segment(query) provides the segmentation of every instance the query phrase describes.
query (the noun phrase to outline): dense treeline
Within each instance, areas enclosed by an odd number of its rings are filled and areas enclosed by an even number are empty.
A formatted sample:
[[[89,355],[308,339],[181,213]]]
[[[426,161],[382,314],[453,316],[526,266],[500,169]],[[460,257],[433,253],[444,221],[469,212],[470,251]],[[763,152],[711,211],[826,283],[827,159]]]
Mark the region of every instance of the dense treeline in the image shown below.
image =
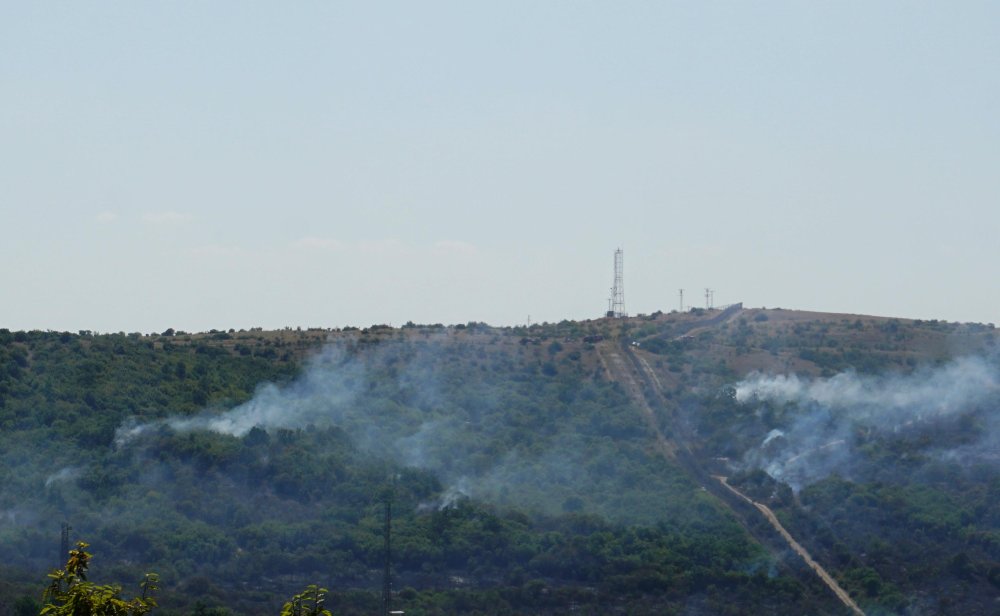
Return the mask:
[[[125,583],[155,570],[162,580],[161,614],[270,613],[307,582],[320,582],[332,590],[327,605],[337,613],[370,613],[377,604],[382,558],[384,500],[389,489],[394,500],[394,573],[398,604],[412,614],[563,612],[572,604],[600,612],[617,607],[633,613],[665,613],[685,606],[711,613],[738,613],[750,605],[784,614],[824,606],[796,581],[775,574],[775,563],[715,502],[649,448],[649,437],[629,400],[615,384],[594,377],[597,365],[587,346],[564,336],[545,339],[471,327],[461,331],[376,329],[339,334],[332,353],[308,362],[318,340],[296,331],[269,338],[256,333],[157,336],[14,332],[0,333],[0,445],[3,451],[0,544],[8,555],[2,604],[13,605],[17,597],[34,596],[40,573],[57,562],[59,523],[66,520],[101,553],[100,579]],[[278,416],[312,396],[325,413],[310,412],[299,427],[258,426],[240,434],[182,429],[163,420],[173,417],[217,416],[254,399],[262,383],[276,383]],[[128,442],[115,441],[119,427],[146,424],[142,435]],[[346,400],[310,389],[320,380],[351,392]]]
[[[756,543],[745,530],[764,522],[738,518],[700,484],[711,473],[729,474],[733,484],[770,508],[870,614],[990,614],[1000,587],[1000,482],[995,453],[1000,434],[995,392],[941,417],[908,409],[869,409],[867,416],[801,399],[781,401],[736,396],[743,378],[756,373],[845,380],[915,374],[925,381],[955,356],[980,356],[981,378],[995,378],[993,327],[757,310],[719,319],[716,311],[499,329],[480,324],[306,330],[100,335],[89,332],[0,332],[0,549],[0,613],[30,613],[46,570],[56,565],[60,523],[66,521],[101,554],[97,579],[130,584],[150,570],[161,574],[160,614],[274,614],[287,598],[312,582],[331,588],[326,605],[338,614],[372,614],[379,606],[385,501],[392,496],[395,602],[409,614],[642,613],[656,614],[841,613],[842,607],[788,553]],[[706,473],[692,474],[661,453],[633,394],[610,377],[602,350],[630,348],[654,370],[663,397],[654,410],[667,439],[682,439]]]

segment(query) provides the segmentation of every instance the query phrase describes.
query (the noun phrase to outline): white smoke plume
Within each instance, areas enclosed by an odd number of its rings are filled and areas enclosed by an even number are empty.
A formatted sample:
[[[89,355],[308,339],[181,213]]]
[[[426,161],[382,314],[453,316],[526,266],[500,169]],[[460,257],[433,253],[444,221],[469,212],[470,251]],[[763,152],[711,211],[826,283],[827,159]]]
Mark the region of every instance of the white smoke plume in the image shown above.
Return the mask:
[[[765,447],[774,440],[781,437],[785,436],[784,432],[778,429],[772,429],[765,438],[761,445],[762,448]]]
[[[319,354],[313,357],[300,377],[288,385],[279,386],[269,383],[259,388],[251,400],[221,413],[204,412],[190,417],[175,417],[147,423],[127,422],[116,430],[115,443],[119,449],[151,429],[166,426],[181,432],[203,430],[239,437],[243,436],[256,426],[265,429],[285,428],[290,429],[301,428],[309,425],[324,426],[335,425],[340,421],[364,383],[364,371],[358,362],[345,361],[345,353],[338,346],[328,346]]]
[[[761,468],[777,479],[784,481],[796,489],[835,472],[849,477],[856,461],[852,446],[859,430],[894,433],[926,422],[946,419],[976,410],[1000,394],[1000,371],[995,363],[984,357],[961,357],[941,366],[922,368],[910,374],[865,376],[848,371],[827,379],[811,379],[790,375],[752,375],[735,386],[736,401],[745,404],[764,402],[779,405],[795,405],[789,424],[773,429],[759,446],[747,452],[744,461],[748,467]],[[973,446],[962,449],[962,456],[973,455],[982,448]],[[996,440],[989,429],[983,440]]]
[[[49,475],[44,482],[45,487],[47,488],[54,484],[72,480],[77,478],[82,472],[84,470],[80,467],[73,467],[69,466],[63,468],[56,472]]]
[[[361,449],[392,457],[405,466],[435,471],[447,481],[451,481],[469,471],[462,455],[455,456],[454,443],[465,441],[470,424],[459,409],[440,395],[431,366],[435,364],[434,351],[418,350],[412,357],[402,357],[406,347],[387,342],[366,351],[363,356],[349,354],[343,345],[330,344],[310,360],[297,378],[286,384],[267,383],[258,388],[251,400],[229,409],[206,409],[194,416],[176,416],[148,422],[128,420],[117,428],[114,442],[117,448],[123,448],[153,431],[165,427],[177,432],[207,431],[241,438],[256,427],[265,430],[336,426],[346,431]],[[414,403],[428,410],[423,416],[408,415],[384,400],[373,407],[369,401],[359,401],[359,397],[372,383],[367,362],[393,364],[397,370],[396,379]],[[485,399],[476,401],[480,407],[490,403]]]
[[[207,409],[193,416],[176,416],[150,422],[126,421],[116,429],[115,447],[122,448],[163,427],[179,432],[208,431],[241,438],[256,427],[266,430],[337,426],[346,432],[360,449],[390,458],[405,466],[433,471],[445,482],[457,482],[450,497],[453,502],[458,494],[468,494],[463,477],[474,470],[468,465],[468,452],[456,451],[456,444],[466,442],[471,424],[466,417],[467,409],[460,409],[440,395],[431,366],[435,364],[434,350],[418,350],[411,356],[405,356],[408,347],[388,342],[367,350],[363,355],[351,355],[340,345],[329,345],[318,355],[312,358],[294,381],[283,385],[269,383],[259,387],[251,400],[227,410]],[[423,412],[403,409],[384,399],[373,405],[371,400],[358,400],[373,381],[367,362],[393,364],[396,383],[373,383],[402,387],[413,403],[423,408]],[[478,406],[489,405],[489,399],[476,400]]]
[[[386,341],[357,348],[355,353],[334,345],[312,360],[293,383],[260,386],[252,400],[230,409],[208,409],[192,416],[176,416],[149,422],[130,421],[119,426],[114,443],[123,449],[162,429],[177,432],[209,431],[241,438],[257,426],[266,430],[338,427],[363,453],[431,473],[447,488],[438,506],[453,506],[461,496],[548,513],[557,513],[580,500],[608,515],[632,520],[661,514],[661,509],[629,493],[627,506],[589,499],[589,495],[614,493],[619,481],[633,486],[633,458],[642,459],[646,454],[636,433],[628,443],[608,444],[599,415],[635,412],[627,405],[598,411],[595,404],[583,398],[575,411],[596,414],[590,421],[558,421],[537,409],[532,414],[518,385],[494,378],[487,370],[469,370],[463,360],[477,357],[466,347],[444,335],[415,344]],[[539,421],[537,428],[529,437],[513,438],[524,429],[505,412],[509,404],[520,421]],[[625,445],[631,447],[624,456],[619,448]]]
[[[418,506],[418,511],[424,512],[431,511],[440,511],[455,508],[461,500],[466,499],[470,497],[469,478],[462,477],[451,485],[435,500],[423,503]]]
[[[909,375],[871,376],[860,376],[852,372],[845,372],[828,379],[813,380],[801,379],[795,375],[768,376],[756,374],[736,385],[736,400],[743,402],[755,399],[784,403],[792,402],[816,404],[829,409],[844,411],[856,418],[870,418],[879,423],[961,412],[997,392],[999,383],[997,368],[980,357],[961,357],[939,368],[926,368]]]

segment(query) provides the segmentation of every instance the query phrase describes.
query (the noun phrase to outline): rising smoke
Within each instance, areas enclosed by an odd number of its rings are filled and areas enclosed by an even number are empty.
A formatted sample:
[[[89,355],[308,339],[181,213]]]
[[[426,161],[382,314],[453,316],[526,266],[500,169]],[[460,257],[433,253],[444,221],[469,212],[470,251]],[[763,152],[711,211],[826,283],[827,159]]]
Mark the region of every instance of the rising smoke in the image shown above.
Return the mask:
[[[796,489],[834,473],[850,477],[858,462],[856,448],[860,435],[893,435],[937,422],[947,422],[976,411],[984,411],[986,429],[975,443],[936,452],[939,456],[970,459],[989,451],[987,444],[996,440],[1000,422],[988,404],[1000,394],[1000,370],[995,359],[980,357],[961,357],[939,367],[926,367],[909,374],[865,376],[848,371],[827,379],[809,379],[796,376],[755,374],[735,385],[736,401],[745,405],[793,408],[781,425],[773,428],[761,442],[746,453],[744,463],[748,468],[759,468]]]
[[[597,421],[586,421],[585,428],[595,433],[582,437],[575,432],[580,428],[558,418],[558,408],[535,408],[531,397],[519,393],[507,373],[493,379],[489,371],[469,368],[468,361],[481,350],[460,349],[447,333],[422,343],[385,341],[356,350],[335,343],[309,362],[301,377],[286,385],[264,384],[250,401],[229,409],[207,409],[193,416],[177,416],[150,422],[128,421],[117,429],[115,443],[120,450],[142,443],[144,436],[165,428],[177,432],[208,431],[240,438],[256,427],[266,430],[336,427],[346,433],[360,451],[404,466],[432,472],[446,488],[437,506],[449,506],[466,497],[558,513],[566,501],[593,490],[596,481],[611,482],[628,467],[625,461],[601,462],[598,477],[584,470],[608,444]],[[587,402],[602,420],[632,407],[609,409]],[[534,391],[547,381],[538,376],[539,381],[518,381]],[[510,421],[519,412],[522,421],[537,422],[537,429]],[[618,514],[638,517],[637,507]],[[579,415],[587,405],[576,404],[573,412]],[[606,493],[621,492],[603,486]]]
[[[468,460],[456,450],[456,444],[471,440],[469,420],[454,410],[442,394],[432,371],[425,369],[437,361],[432,352],[422,350],[400,362],[401,346],[388,342],[360,354],[352,354],[341,344],[330,344],[308,362],[301,375],[293,382],[283,385],[268,383],[260,386],[251,400],[230,409],[206,409],[193,416],[176,416],[150,422],[126,421],[116,431],[115,446],[122,449],[162,427],[178,432],[206,431],[241,438],[256,427],[266,431],[337,427],[345,431],[361,450],[390,458],[401,465],[437,472],[450,484],[448,499],[454,500],[456,495],[472,495],[476,483],[466,480],[463,474],[470,472]],[[393,365],[392,374],[408,405],[401,405],[382,399],[373,402],[363,395],[382,375],[371,375],[372,370],[387,364]],[[424,412],[413,413],[414,407]]]
[[[255,427],[271,430],[279,428],[296,429],[312,425],[322,427],[339,424],[350,412],[352,403],[365,383],[365,374],[360,364],[348,360],[343,349],[336,346],[328,346],[320,353],[310,359],[301,377],[290,384],[280,387],[271,383],[261,386],[250,401],[220,413],[207,410],[192,417],[173,417],[158,421],[142,423],[130,419],[116,430],[115,446],[121,448],[152,429],[165,426],[179,432],[202,430],[238,437],[242,437]]]
[[[72,466],[68,466],[62,468],[56,472],[49,475],[45,480],[44,484],[46,489],[55,484],[74,480],[80,476],[83,470],[81,467]]]

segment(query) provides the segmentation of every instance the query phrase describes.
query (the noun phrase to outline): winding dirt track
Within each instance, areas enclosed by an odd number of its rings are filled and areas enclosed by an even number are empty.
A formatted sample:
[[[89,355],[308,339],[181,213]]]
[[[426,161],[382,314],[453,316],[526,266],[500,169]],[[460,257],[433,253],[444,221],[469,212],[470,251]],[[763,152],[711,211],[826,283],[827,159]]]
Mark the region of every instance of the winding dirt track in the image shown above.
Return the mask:
[[[754,501],[729,484],[726,477],[715,475],[712,476],[732,492],[752,505],[762,513],[775,529],[779,532],[789,545],[821,579],[847,607],[860,616],[864,616],[864,612],[860,608],[851,598],[847,592],[832,578],[824,568],[815,561],[804,547],[799,544],[783,526],[771,510],[764,504]]]
[[[753,501],[729,484],[726,477],[711,475],[702,467],[688,445],[689,438],[685,438],[679,443],[666,437],[660,427],[652,406],[650,396],[654,398],[653,402],[671,414],[672,408],[663,393],[660,380],[645,358],[629,349],[608,341],[597,346],[599,358],[609,379],[622,385],[631,399],[639,406],[652,433],[655,437],[658,450],[671,461],[678,463],[690,473],[693,479],[698,480],[739,518],[744,517],[738,509],[742,509],[749,505],[748,511],[756,511],[765,518],[781,537],[805,562],[810,568],[844,605],[857,615],[864,616],[864,613],[843,588],[815,561],[804,547],[795,540],[766,505]],[[670,416],[671,423],[681,429],[681,424],[675,416]],[[710,481],[710,477],[719,482]],[[737,507],[736,503],[745,503]]]

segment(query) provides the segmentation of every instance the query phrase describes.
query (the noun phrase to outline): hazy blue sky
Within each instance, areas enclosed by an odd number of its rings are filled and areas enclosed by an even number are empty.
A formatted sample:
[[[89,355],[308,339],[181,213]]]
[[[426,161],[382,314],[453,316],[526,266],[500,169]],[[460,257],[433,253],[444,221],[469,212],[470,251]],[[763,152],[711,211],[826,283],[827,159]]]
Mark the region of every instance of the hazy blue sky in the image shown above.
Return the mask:
[[[0,10],[0,328],[110,331],[352,325],[482,321],[497,324],[596,317],[606,308],[615,247],[625,249],[625,305],[631,313],[676,309],[678,287],[701,304],[704,287],[716,288],[715,302],[991,323],[1000,313],[1000,7],[998,2],[464,2],[5,2]]]

